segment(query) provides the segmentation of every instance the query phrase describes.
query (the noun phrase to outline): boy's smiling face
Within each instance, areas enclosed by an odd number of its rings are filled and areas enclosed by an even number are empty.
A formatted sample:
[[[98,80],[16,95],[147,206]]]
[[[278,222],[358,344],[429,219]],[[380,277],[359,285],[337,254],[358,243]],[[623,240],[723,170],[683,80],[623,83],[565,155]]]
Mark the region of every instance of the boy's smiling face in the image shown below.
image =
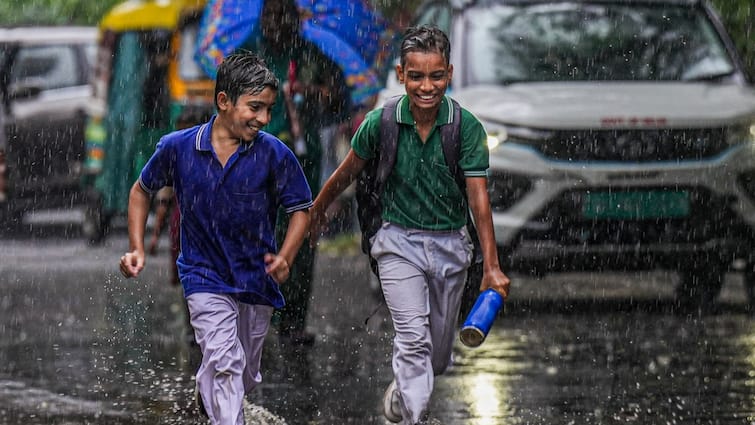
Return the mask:
[[[233,103],[229,97],[227,97],[223,91],[219,96],[218,100],[219,113],[224,115],[228,124],[228,128],[230,135],[243,141],[249,141],[255,138],[259,130],[269,123],[271,119],[272,108],[276,100],[277,92],[270,87],[266,86],[262,91],[256,94],[243,94]]]
[[[447,63],[444,57],[438,52],[417,52],[406,53],[403,63],[396,66],[396,72],[399,80],[404,86],[411,103],[413,112],[430,111],[438,108],[452,78],[453,66]]]

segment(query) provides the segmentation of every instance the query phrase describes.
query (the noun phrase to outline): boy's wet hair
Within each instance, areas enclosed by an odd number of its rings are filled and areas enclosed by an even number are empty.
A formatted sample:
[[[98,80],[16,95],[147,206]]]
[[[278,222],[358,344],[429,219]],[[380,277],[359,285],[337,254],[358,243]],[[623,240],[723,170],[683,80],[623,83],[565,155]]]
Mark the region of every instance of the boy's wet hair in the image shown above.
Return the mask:
[[[269,69],[263,59],[251,52],[240,52],[228,55],[218,67],[215,86],[215,102],[217,108],[217,96],[219,92],[224,91],[234,105],[241,95],[247,94],[256,95],[263,91],[265,87],[269,87],[277,92],[279,85],[279,81]]]
[[[444,59],[447,65],[450,61],[450,43],[446,34],[438,28],[433,26],[421,25],[423,26],[410,27],[405,31],[401,46],[401,65],[405,67],[406,57],[411,52],[431,53],[439,53]]]

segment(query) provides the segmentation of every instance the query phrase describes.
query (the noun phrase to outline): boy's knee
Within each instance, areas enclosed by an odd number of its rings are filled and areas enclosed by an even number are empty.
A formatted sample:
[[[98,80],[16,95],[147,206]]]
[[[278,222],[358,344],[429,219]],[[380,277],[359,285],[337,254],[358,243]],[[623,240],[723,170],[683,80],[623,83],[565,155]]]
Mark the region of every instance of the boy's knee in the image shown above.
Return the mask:
[[[430,340],[418,334],[414,334],[410,333],[401,337],[396,340],[404,356],[408,358],[415,357],[419,360],[431,355],[432,349],[432,344]]]
[[[242,373],[246,365],[246,360],[241,345],[237,343],[233,343],[227,348],[213,352],[208,360],[207,365],[213,370],[216,375],[228,373],[234,375]]]

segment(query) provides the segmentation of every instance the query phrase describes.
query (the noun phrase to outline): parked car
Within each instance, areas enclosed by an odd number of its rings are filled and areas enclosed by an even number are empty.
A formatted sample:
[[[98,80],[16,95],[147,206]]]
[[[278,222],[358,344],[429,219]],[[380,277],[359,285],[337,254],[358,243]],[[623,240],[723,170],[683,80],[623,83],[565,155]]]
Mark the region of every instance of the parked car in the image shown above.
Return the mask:
[[[0,111],[0,122],[4,122],[4,131],[0,136],[0,206],[3,226],[14,225],[21,219],[23,212],[30,209],[69,206],[80,202],[80,175],[85,154],[84,135],[87,108],[91,100],[92,91],[90,83],[96,48],[97,33],[95,27],[18,27],[14,28],[0,28],[0,92],[2,96]]]
[[[745,264],[751,272],[755,245],[755,90],[720,19],[708,3],[698,0],[570,1],[482,0],[426,3],[417,17],[418,23],[434,23],[450,34],[454,72],[450,94],[480,118],[486,127],[491,158],[489,186],[496,236],[505,269],[525,270],[540,274],[554,271],[667,269],[680,272],[676,295],[682,304],[697,308],[712,301],[721,290],[724,275],[735,264]],[[396,82],[390,82],[385,94],[396,92]],[[747,272],[748,287],[752,292],[753,273]]]

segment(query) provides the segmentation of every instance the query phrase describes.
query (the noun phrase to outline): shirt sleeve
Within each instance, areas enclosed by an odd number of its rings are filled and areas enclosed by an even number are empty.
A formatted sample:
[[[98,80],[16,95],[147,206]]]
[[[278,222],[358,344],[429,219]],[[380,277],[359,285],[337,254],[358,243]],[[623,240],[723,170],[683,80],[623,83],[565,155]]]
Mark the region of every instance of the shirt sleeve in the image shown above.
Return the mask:
[[[486,177],[489,166],[489,152],[487,146],[487,134],[481,122],[469,111],[462,109],[461,130],[461,157],[459,163],[460,167],[463,171],[465,177]]]
[[[376,157],[379,144],[379,128],[381,120],[381,116],[383,108],[378,108],[367,113],[364,120],[355,133],[351,141],[351,146],[355,154],[362,159],[368,160]]]
[[[139,184],[147,193],[154,194],[163,187],[172,185],[173,177],[172,179],[176,155],[173,147],[168,136],[163,136],[157,144],[155,151],[142,170],[139,177]]]
[[[291,149],[285,149],[280,159],[278,166],[274,168],[275,172],[274,176],[277,193],[279,194],[280,203],[286,213],[289,214],[296,211],[309,209],[313,204],[311,189],[308,184],[302,168]]]

